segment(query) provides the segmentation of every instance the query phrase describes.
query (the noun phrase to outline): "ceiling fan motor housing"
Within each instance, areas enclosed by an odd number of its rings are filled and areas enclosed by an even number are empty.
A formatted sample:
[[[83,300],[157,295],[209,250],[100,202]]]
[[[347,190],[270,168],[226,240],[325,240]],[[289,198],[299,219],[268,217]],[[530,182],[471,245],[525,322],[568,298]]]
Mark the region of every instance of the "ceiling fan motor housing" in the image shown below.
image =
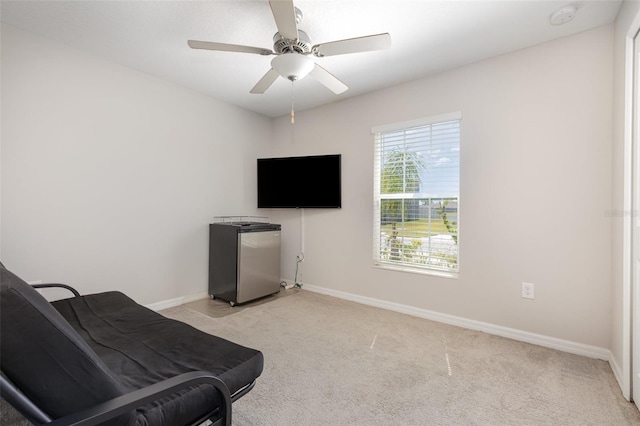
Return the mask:
[[[279,32],[276,33],[273,38],[274,42],[274,50],[277,54],[290,53],[310,53],[312,46],[310,38],[304,31],[298,29],[298,39],[296,40],[287,39],[281,36]]]

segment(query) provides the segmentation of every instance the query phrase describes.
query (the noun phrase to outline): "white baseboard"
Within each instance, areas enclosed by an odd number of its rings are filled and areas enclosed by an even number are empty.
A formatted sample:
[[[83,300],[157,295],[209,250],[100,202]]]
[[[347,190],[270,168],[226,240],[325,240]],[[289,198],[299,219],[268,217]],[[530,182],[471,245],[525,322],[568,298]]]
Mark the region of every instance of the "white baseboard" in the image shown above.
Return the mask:
[[[630,390],[628,384],[626,380],[624,380],[623,370],[617,362],[612,353],[609,359],[609,363],[615,378],[622,392],[623,397],[628,401],[632,400],[631,399]]]
[[[146,305],[145,306],[151,310],[158,311],[178,306],[195,301],[205,299],[209,297],[208,292],[199,293],[158,302]]]
[[[390,310],[451,325],[462,327],[541,346],[588,357],[609,361],[617,379],[621,371],[611,363],[613,358],[609,349],[579,343],[492,324],[428,310],[401,304],[325,288],[312,285],[304,284],[303,289],[363,304]]]

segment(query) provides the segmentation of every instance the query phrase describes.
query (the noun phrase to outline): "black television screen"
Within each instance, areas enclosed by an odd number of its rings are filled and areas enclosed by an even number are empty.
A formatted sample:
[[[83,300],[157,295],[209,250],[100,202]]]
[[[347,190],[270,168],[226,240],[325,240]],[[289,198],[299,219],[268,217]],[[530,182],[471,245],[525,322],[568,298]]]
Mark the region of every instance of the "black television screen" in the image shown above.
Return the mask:
[[[341,154],[313,156],[270,158],[257,159],[257,180],[258,208],[341,208]]]

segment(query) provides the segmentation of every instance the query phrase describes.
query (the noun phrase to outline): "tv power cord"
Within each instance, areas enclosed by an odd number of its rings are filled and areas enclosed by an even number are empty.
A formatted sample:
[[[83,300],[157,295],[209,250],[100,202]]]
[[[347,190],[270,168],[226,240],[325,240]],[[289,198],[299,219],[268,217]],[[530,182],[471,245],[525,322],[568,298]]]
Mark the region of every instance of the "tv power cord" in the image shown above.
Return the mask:
[[[298,255],[297,256],[296,269],[294,283],[294,287],[297,288],[302,288],[303,284],[298,282],[298,273],[299,265],[304,259],[304,254],[302,253]]]

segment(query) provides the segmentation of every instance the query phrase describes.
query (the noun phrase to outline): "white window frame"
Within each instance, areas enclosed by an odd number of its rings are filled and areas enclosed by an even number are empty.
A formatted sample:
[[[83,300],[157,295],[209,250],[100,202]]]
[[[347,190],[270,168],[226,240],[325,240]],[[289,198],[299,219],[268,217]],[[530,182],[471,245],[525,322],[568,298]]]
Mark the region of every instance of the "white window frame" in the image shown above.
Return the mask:
[[[379,138],[382,133],[407,130],[408,129],[453,121],[462,121],[462,112],[453,113],[445,114],[408,121],[371,127],[371,132],[374,137],[374,197],[373,214],[374,218],[373,229],[374,234],[373,255],[373,265],[380,268],[398,271],[432,275],[449,278],[458,278],[460,269],[460,258],[458,250],[456,269],[446,268],[429,265],[410,264],[406,263],[389,261],[381,259],[380,233],[381,211],[380,176],[381,171],[380,158],[378,154],[379,144]],[[384,199],[399,198],[432,198],[427,194],[388,194]],[[460,199],[458,186],[458,204],[457,217],[458,221],[457,236],[457,244],[459,249],[460,223]]]

